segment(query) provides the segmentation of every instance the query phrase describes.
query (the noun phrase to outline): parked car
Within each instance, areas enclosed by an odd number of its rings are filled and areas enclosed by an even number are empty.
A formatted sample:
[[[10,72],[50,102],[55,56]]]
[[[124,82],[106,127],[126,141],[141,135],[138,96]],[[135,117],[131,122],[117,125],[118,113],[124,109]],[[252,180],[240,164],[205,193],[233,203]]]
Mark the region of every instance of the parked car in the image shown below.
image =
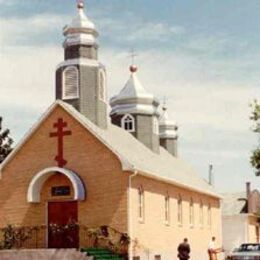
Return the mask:
[[[234,250],[228,257],[227,259],[232,260],[260,260],[260,244],[256,243],[244,243],[246,244],[242,244],[239,248]]]

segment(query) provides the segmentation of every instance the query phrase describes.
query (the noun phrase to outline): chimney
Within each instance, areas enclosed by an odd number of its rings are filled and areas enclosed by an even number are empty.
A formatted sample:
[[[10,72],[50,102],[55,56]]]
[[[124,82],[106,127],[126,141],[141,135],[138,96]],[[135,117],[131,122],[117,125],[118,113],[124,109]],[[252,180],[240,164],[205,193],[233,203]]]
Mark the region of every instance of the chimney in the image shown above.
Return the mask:
[[[209,166],[209,180],[208,181],[210,185],[214,186],[214,177],[213,170],[213,166],[211,163]]]
[[[247,213],[251,213],[252,211],[251,195],[251,184],[250,182],[246,182],[246,189],[247,205]]]

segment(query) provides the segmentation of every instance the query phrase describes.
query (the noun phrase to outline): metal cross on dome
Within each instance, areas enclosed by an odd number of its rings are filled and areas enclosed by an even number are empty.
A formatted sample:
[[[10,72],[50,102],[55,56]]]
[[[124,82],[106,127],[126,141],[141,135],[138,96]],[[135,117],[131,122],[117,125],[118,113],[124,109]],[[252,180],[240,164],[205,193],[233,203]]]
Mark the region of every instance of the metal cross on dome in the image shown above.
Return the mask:
[[[132,64],[130,65],[134,65],[135,61],[135,57],[137,57],[138,56],[134,49],[132,48],[130,51],[130,55],[128,55],[132,58],[131,59]]]

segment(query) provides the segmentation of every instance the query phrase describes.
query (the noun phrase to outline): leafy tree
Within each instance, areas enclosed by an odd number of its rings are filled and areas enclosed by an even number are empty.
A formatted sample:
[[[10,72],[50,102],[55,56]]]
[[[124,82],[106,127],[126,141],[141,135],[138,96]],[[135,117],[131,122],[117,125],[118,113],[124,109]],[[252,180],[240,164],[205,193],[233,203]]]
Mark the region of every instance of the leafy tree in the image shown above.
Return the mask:
[[[2,117],[0,117],[0,163],[4,162],[3,161],[12,150],[13,139],[9,136],[10,132],[10,130],[8,129],[3,130],[2,125]]]
[[[256,100],[255,100],[251,106],[252,106],[252,113],[250,117],[250,119],[254,122],[253,131],[257,133],[258,135],[258,143],[257,148],[253,151],[250,159],[251,163],[251,165],[255,168],[257,177],[258,176],[260,176],[260,102]]]

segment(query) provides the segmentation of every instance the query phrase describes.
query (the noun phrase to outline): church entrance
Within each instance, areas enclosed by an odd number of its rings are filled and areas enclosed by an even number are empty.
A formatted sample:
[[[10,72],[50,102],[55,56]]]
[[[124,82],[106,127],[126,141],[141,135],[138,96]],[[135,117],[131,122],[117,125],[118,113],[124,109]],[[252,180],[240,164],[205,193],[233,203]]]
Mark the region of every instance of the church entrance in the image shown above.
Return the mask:
[[[79,248],[79,229],[77,224],[78,220],[78,206],[77,201],[68,201],[64,202],[48,202],[48,248]]]

